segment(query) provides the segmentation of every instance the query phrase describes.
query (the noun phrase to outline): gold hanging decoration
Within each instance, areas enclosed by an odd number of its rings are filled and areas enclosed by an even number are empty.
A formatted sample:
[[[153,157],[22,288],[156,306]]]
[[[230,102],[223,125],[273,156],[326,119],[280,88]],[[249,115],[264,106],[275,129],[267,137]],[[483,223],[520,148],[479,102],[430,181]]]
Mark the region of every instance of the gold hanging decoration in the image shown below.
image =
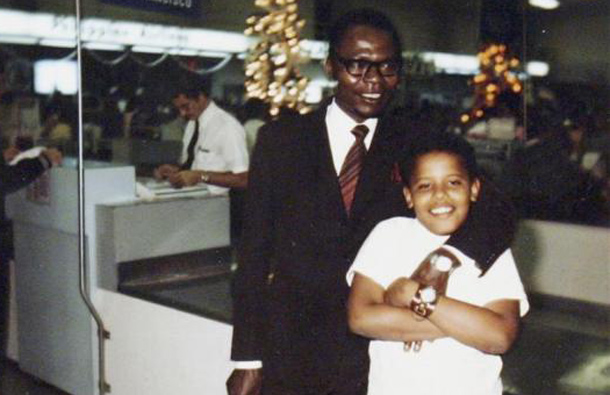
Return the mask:
[[[300,33],[305,24],[304,20],[299,19],[298,12],[297,0],[255,0],[255,5],[265,10],[265,14],[249,16],[246,20],[247,27],[245,31],[245,35],[259,36],[260,40],[249,49],[245,63],[245,81],[246,97],[251,98],[258,98],[270,104],[270,114],[274,117],[278,115],[281,107],[286,107],[304,114],[311,110],[305,103],[305,91],[309,81],[307,77],[302,76],[297,66],[302,60],[300,54]]]
[[[521,94],[523,89],[523,84],[512,70],[520,66],[520,61],[515,57],[511,56],[506,45],[502,44],[489,44],[478,53],[478,57],[480,64],[480,72],[472,78],[471,83],[474,87],[475,100],[473,106],[470,111],[461,115],[460,119],[462,123],[467,123],[475,121],[483,116],[486,109],[495,107],[497,103],[497,99],[500,94],[507,91],[511,91],[515,94]]]

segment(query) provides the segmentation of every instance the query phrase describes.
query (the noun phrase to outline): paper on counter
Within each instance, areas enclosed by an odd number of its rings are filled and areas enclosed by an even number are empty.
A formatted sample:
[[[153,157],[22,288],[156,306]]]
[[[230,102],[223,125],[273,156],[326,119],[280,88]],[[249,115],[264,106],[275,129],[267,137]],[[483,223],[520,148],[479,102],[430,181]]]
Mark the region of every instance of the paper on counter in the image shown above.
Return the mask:
[[[145,200],[152,200],[156,198],[186,196],[194,193],[207,191],[207,186],[204,184],[200,184],[188,187],[178,188],[173,187],[169,182],[152,180],[146,181],[141,182],[136,182],[136,192],[137,196]]]

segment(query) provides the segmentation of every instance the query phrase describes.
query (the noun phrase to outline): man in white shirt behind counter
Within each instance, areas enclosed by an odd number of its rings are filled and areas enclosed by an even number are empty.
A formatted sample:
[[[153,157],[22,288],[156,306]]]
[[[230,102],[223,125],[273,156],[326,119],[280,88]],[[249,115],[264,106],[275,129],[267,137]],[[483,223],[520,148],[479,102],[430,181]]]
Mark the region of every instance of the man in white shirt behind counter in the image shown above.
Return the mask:
[[[249,161],[244,129],[240,123],[230,114],[216,105],[202,87],[195,84],[191,86],[180,87],[174,92],[173,103],[181,116],[188,120],[183,138],[183,148],[180,160],[181,165],[165,164],[158,167],[154,172],[155,178],[159,180],[167,180],[175,187],[179,188],[204,183],[208,184],[210,192],[214,194],[226,193],[229,188],[246,188],[247,184]]]

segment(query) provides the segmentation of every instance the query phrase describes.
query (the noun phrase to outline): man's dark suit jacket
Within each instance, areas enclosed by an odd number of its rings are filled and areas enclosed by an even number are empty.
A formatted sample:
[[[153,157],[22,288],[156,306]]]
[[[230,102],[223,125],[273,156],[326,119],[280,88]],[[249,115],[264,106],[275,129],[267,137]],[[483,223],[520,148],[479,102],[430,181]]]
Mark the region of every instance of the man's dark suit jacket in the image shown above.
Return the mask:
[[[398,215],[408,215],[400,187],[391,181],[392,167],[405,136],[413,136],[422,131],[421,127],[390,116],[381,118],[364,162],[350,217],[345,213],[337,175],[333,164],[325,123],[326,106],[308,115],[292,117],[269,124],[260,131],[251,163],[239,265],[233,288],[234,305],[232,359],[238,361],[263,360],[264,383],[279,383],[297,388],[317,388],[310,393],[323,393],[338,382],[361,380],[365,383],[368,369],[367,340],[349,333],[345,306],[349,290],[344,276],[360,246],[374,225],[380,220]],[[465,226],[465,234],[457,234],[451,238],[457,248],[479,261],[493,261],[509,245],[511,223],[504,222],[473,231],[472,226]],[[505,208],[496,208],[495,219],[508,219]]]

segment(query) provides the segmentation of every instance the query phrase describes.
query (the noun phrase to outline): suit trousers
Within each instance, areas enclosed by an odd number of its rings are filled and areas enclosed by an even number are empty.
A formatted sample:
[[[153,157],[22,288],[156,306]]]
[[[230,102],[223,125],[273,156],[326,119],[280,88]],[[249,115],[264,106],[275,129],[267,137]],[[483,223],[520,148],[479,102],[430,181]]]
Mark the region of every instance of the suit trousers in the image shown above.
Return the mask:
[[[262,395],[366,395],[368,387],[368,378],[364,375],[359,375],[356,377],[338,377],[337,380],[328,387],[318,387],[312,386],[296,388],[278,383],[271,383],[263,379],[263,386]]]

